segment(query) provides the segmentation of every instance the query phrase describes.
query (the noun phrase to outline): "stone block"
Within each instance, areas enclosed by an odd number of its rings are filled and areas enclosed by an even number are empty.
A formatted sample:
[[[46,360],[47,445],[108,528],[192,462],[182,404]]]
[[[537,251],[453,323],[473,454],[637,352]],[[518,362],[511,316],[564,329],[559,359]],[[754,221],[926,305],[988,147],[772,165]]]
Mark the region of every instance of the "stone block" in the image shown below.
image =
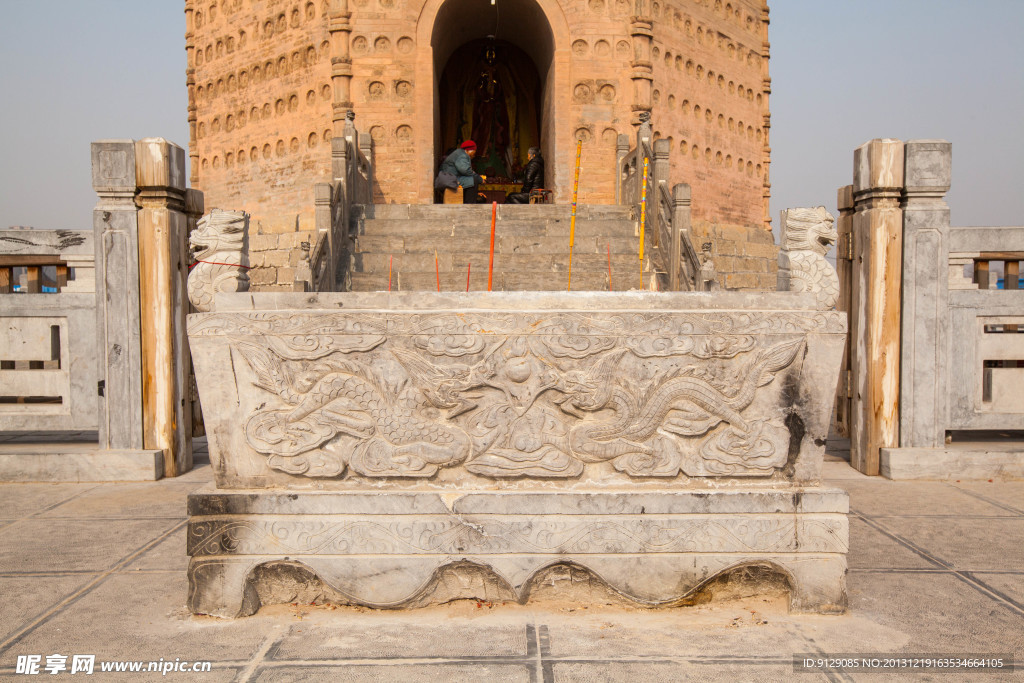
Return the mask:
[[[0,444],[0,481],[9,482],[90,482],[113,481],[152,481],[162,478],[164,471],[164,452],[158,449],[144,450],[100,450],[93,444],[59,444],[34,443],[30,444]]]
[[[273,267],[265,267],[261,268],[254,268],[249,271],[251,285],[256,286],[260,286],[274,284],[277,282],[277,269]]]
[[[854,176],[853,191],[855,195],[873,188],[902,188],[904,179],[904,144],[896,139],[874,139],[856,148],[854,156]]]
[[[250,252],[258,252],[274,250],[278,249],[278,241],[280,236],[276,234],[250,234],[249,241]]]
[[[275,564],[282,572],[311,571],[348,602],[379,607],[411,607],[459,597],[440,591],[433,579],[446,569],[475,566],[493,576],[512,600],[526,601],[537,573],[558,562],[581,566],[640,605],[673,604],[711,577],[748,565],[769,565],[788,576],[793,611],[835,612],[845,610],[846,496],[820,487],[821,464],[845,332],[844,315],[810,310],[810,295],[719,293],[660,294],[548,293],[416,294],[219,294],[214,312],[191,316],[189,334],[217,486],[190,499],[190,610],[232,617],[252,613],[266,594],[256,567]]]
[[[305,242],[311,245],[316,241],[313,233],[306,231],[286,233],[278,235],[278,249],[295,249],[300,247]]]
[[[760,278],[754,273],[738,272],[725,275],[725,286],[727,289],[740,290],[750,289],[751,290],[759,288],[760,284]]]
[[[267,252],[263,256],[265,266],[279,267],[289,265],[289,252],[282,250],[276,250]]]
[[[276,283],[280,285],[292,285],[295,279],[296,269],[291,267],[281,267],[277,269],[277,278]]]
[[[92,181],[94,189],[98,192],[108,193],[119,192],[134,192],[136,186],[135,181],[136,176],[135,161],[135,146],[133,141],[129,139],[119,139],[115,140],[101,140],[92,143],[91,148],[92,172]]]
[[[951,186],[952,143],[944,140],[910,140],[905,143],[905,151],[904,180],[906,191],[910,193],[942,196]]]
[[[169,188],[183,192],[185,188],[185,154],[182,148],[162,138],[145,138],[135,142],[136,174],[136,182],[139,187]]]
[[[1024,479],[1024,443],[1003,442],[995,444],[980,443],[959,445],[955,448],[885,448],[880,450],[880,475],[893,480],[941,480],[946,481],[963,480]]]
[[[573,479],[594,468],[587,465],[607,461],[619,474],[602,474],[628,482],[632,476],[763,476],[786,479],[783,471],[795,466],[797,479],[817,477],[808,425],[823,420],[827,430],[829,406],[806,406],[799,444],[803,457],[787,461],[791,434],[777,402],[795,398],[783,385],[821,374],[820,382],[835,384],[832,346],[842,342],[845,326],[843,315],[790,309],[772,319],[766,312],[788,303],[784,294],[732,298],[757,303],[757,313],[723,311],[687,312],[703,295],[572,296],[440,295],[421,293],[412,296],[322,295],[313,300],[328,308],[310,311],[305,296],[266,298],[262,305],[278,304],[284,308],[203,314],[191,317],[190,340],[202,392],[209,394],[211,405],[232,407],[207,417],[211,457],[229,459],[219,471],[222,486],[251,486],[256,482],[293,482],[286,473],[314,459],[303,472],[333,486],[347,469],[349,477],[400,476],[458,478],[465,472],[493,478],[536,476]],[[307,326],[324,330],[307,338],[316,359],[343,353],[347,368],[387,400],[409,401],[422,434],[409,442],[410,449],[423,454],[406,463],[404,453],[365,438],[357,427],[315,428],[310,420],[332,420],[318,410],[286,431],[313,429],[283,453],[268,430],[298,395],[263,396],[278,378],[290,377],[304,354],[290,334]],[[733,393],[731,376],[741,377],[743,408],[762,417],[733,424],[702,407],[696,422],[669,414],[659,417],[678,438],[664,437],[658,421],[626,428],[646,410],[640,396],[660,396],[657,410],[676,403],[685,407],[707,392],[715,407]],[[475,417],[496,411],[504,415],[487,430],[486,447],[469,437]],[[529,438],[518,448],[519,429],[535,433],[538,421],[553,420],[551,442]],[[735,319],[742,320],[744,332],[720,338],[712,330]],[[706,364],[714,378],[673,382],[664,378],[695,372]],[[781,319],[793,325],[790,337],[765,337]],[[753,461],[747,442],[733,442],[735,435],[758,431]],[[557,316],[518,308],[556,301]],[[614,436],[589,444],[593,429],[605,425]],[[611,311],[615,305],[638,306],[627,318]],[[227,358],[231,348],[248,360],[242,367]],[[328,441],[343,449],[328,458],[321,449]],[[419,317],[434,301],[441,307],[427,318]],[[226,295],[217,297],[217,309],[233,299]],[[803,359],[803,348],[825,355]],[[246,435],[235,433],[241,423],[250,423]],[[754,377],[752,367],[763,365],[765,374]],[[604,423],[615,415],[624,426]],[[572,336],[587,329],[578,343]],[[331,371],[321,380],[336,381]],[[791,379],[775,380],[777,372]],[[629,390],[620,385],[629,376]]]
[[[848,496],[838,489],[635,491],[630,492],[480,491],[475,493],[316,491],[219,491],[210,486],[189,496],[190,610],[229,618],[251,614],[261,606],[258,594],[272,602],[291,600],[286,592],[275,593],[275,583],[261,578],[257,566],[276,566],[284,575],[299,568],[312,572],[345,603],[381,608],[426,606],[455,598],[486,599],[484,583],[496,583],[507,600],[526,602],[541,573],[556,563],[580,567],[640,607],[677,603],[710,579],[749,565],[767,566],[783,573],[791,585],[790,608],[796,612],[843,612],[846,605],[845,575],[848,544]],[[471,567],[491,578],[454,592],[436,581],[443,572]]]

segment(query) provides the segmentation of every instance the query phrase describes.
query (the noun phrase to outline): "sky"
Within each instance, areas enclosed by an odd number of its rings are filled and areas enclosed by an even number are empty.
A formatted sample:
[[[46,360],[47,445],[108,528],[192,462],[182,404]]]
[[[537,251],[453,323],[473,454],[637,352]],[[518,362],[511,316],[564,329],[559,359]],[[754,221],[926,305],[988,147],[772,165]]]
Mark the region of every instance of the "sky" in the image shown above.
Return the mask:
[[[835,214],[836,188],[852,182],[853,149],[872,138],[945,139],[953,143],[953,186],[948,196],[954,225],[1024,225],[1024,37],[1024,0],[770,0],[771,77],[772,217],[776,225],[780,209],[822,204]],[[164,137],[188,149],[183,0],[51,0],[44,2],[0,0],[6,20],[0,23],[0,93],[4,95],[0,115],[0,226],[25,225],[50,229],[90,229],[95,201],[90,179],[89,143],[104,138]]]

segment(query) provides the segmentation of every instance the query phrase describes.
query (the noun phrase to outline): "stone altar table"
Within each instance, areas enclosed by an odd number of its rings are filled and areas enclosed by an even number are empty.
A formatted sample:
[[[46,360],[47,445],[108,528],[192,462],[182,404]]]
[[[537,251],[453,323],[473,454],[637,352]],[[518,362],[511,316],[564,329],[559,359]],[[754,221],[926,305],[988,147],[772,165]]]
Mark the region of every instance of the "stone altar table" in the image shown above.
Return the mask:
[[[456,598],[527,600],[538,574],[563,563],[588,571],[624,597],[645,605],[673,604],[721,574],[747,566],[768,567],[787,577],[793,611],[843,612],[846,609],[847,494],[820,486],[820,471],[846,329],[845,314],[814,309],[812,295],[713,293],[533,293],[218,294],[215,312],[190,315],[189,335],[217,484],[189,497],[190,609],[196,613],[243,617],[261,606],[256,585],[271,567],[313,572],[341,601],[377,607],[414,606]],[[455,566],[485,573],[489,581],[439,589],[437,576]]]

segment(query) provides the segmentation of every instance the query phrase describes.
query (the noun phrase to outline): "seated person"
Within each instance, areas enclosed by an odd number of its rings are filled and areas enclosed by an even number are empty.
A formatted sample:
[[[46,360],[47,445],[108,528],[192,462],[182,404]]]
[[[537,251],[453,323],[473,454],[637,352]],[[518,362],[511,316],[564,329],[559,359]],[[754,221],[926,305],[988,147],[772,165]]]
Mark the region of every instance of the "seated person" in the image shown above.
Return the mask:
[[[467,140],[445,158],[441,165],[438,182],[442,181],[441,174],[447,174],[451,177],[455,177],[456,184],[463,187],[463,204],[478,204],[478,188],[487,177],[476,174],[472,167],[472,158],[476,155],[477,147],[474,141]]]
[[[529,159],[524,169],[524,180],[521,192],[509,194],[505,203],[514,204],[528,204],[531,190],[539,189],[543,187],[544,174],[544,162],[538,147],[531,147],[528,151],[528,155]]]

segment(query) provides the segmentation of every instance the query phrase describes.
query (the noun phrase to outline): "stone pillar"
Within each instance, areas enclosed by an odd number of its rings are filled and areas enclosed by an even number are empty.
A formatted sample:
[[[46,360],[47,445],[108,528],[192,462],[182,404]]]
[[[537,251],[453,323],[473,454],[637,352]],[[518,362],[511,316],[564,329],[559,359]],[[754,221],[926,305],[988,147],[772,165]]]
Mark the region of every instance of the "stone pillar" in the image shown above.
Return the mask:
[[[936,448],[944,446],[947,410],[948,380],[945,374],[948,369],[948,275],[950,210],[943,198],[951,183],[951,143],[940,140],[911,140],[904,145],[904,188],[901,205],[903,216],[903,249],[902,336],[905,341],[901,354],[900,413],[900,447]]]
[[[673,291],[681,290],[680,275],[683,244],[690,241],[691,229],[691,188],[689,184],[679,183],[673,187],[673,207],[672,240],[670,286]],[[687,282],[686,289],[690,289],[694,283]]]
[[[141,451],[144,447],[142,419],[141,341],[140,324],[138,217],[135,203],[136,179],[135,143],[131,140],[103,140],[91,144],[93,186],[99,197],[94,212],[97,331],[99,383],[99,446],[105,450]]]
[[[856,211],[853,217],[855,272],[853,280],[851,307],[857,318],[853,327],[859,331],[851,344],[854,385],[851,422],[851,464],[865,474],[879,475],[879,448],[893,448],[898,443],[899,417],[902,233],[902,211],[898,205],[903,190],[904,148],[902,141],[892,139],[874,139],[855,150],[853,193]]]
[[[642,124],[641,113],[649,114],[652,108],[652,89],[653,74],[651,57],[653,37],[652,22],[651,17],[647,15],[646,0],[636,0],[636,14],[632,18],[630,24],[630,33],[634,57],[630,64],[631,68],[631,77],[634,88],[632,110],[632,125]]]
[[[771,231],[770,199],[771,187],[769,170],[771,162],[771,150],[769,137],[771,120],[769,101],[771,90],[771,79],[769,73],[770,43],[768,39],[769,35],[769,9],[766,1],[761,8],[761,34],[762,38],[761,51],[762,90],[763,98],[761,109],[763,116],[762,128],[763,132],[762,156],[762,176],[763,180],[762,191],[764,226],[767,231]]]
[[[195,76],[195,61],[196,51],[194,43],[194,19],[195,9],[193,0],[185,0],[185,6],[186,30],[185,34],[186,52],[186,83],[188,95],[187,116],[189,133],[190,184],[194,185],[198,183],[198,171],[200,162],[197,141],[197,112]]]
[[[346,113],[352,108],[351,93],[352,67],[350,54],[351,14],[348,7],[348,0],[331,0],[328,18],[328,29],[330,37],[331,71],[333,98],[332,108],[333,134],[337,135],[344,124]]]
[[[186,408],[189,355],[186,336],[188,254],[185,203],[185,157],[182,148],[161,138],[146,138],[135,142],[138,225],[140,275],[139,282],[141,345],[143,432],[144,448],[164,451],[164,476],[177,476],[192,468],[191,436],[191,413]]]
[[[852,226],[854,209],[853,186],[848,184],[837,191],[837,206],[839,213],[836,224],[838,236],[836,262],[840,289],[837,310],[847,313],[849,320],[849,332],[845,346],[837,391],[835,418],[835,427],[839,435],[850,437],[850,406],[851,391],[850,340],[856,337],[851,304],[851,292],[853,269],[853,241]]]

